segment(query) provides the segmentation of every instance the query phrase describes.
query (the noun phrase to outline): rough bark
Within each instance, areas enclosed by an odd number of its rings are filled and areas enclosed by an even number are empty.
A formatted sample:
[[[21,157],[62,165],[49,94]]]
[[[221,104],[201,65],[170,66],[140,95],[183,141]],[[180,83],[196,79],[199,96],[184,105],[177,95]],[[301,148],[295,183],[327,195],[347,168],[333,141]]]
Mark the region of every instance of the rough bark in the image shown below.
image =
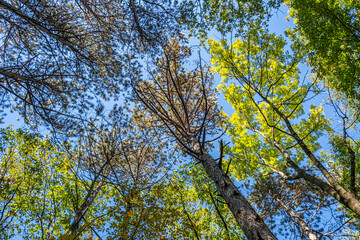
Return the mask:
[[[347,149],[350,160],[350,189],[355,196],[356,194],[356,188],[355,184],[356,178],[356,157],[355,153],[352,148],[350,142],[347,141],[347,135],[345,118],[343,118],[343,140],[344,144]]]
[[[215,94],[211,87],[212,82],[212,78],[208,73],[204,72],[200,63],[200,70],[183,74],[184,70],[181,66],[185,57],[189,55],[188,49],[181,47],[176,39],[165,48],[165,56],[157,62],[158,70],[157,75],[153,75],[152,82],[148,81],[138,81],[134,87],[137,97],[141,102],[146,110],[154,114],[154,119],[151,120],[151,124],[156,123],[164,129],[164,133],[174,140],[181,146],[185,152],[196,158],[203,166],[207,174],[215,184],[218,191],[221,195],[232,213],[247,239],[252,240],[272,240],[277,239],[252,206],[242,194],[212,156],[206,152],[206,137],[213,135],[219,130],[219,118]]]
[[[248,240],[272,240],[277,239],[251,205],[234,184],[230,179],[218,165],[215,159],[204,150],[200,151],[200,144],[196,142],[196,139],[193,139],[193,148],[198,154],[198,158],[204,168],[206,172],[216,185],[217,189],[224,199],[236,220],[243,231]]]

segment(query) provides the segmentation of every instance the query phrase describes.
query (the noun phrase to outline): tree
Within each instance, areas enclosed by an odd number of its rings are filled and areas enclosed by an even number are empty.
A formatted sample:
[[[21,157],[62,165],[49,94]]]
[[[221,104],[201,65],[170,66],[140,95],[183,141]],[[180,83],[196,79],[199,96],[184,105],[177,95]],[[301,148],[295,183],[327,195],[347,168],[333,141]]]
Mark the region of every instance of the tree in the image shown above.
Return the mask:
[[[301,54],[306,55],[306,59],[307,63],[322,79],[323,84],[329,89],[329,100],[334,108],[336,115],[342,123],[342,128],[338,131],[330,133],[332,137],[331,143],[333,147],[334,155],[340,160],[336,164],[348,162],[345,164],[350,171],[343,173],[342,181],[345,185],[349,185],[352,192],[356,195],[356,185],[355,181],[357,172],[357,140],[352,137],[350,128],[354,128],[358,121],[359,95],[358,96],[359,81],[358,62],[359,36],[358,31],[359,27],[358,15],[359,3],[350,1],[335,1],[331,2],[321,1],[309,1],[305,4],[300,4],[296,1],[288,1],[287,4],[291,7],[289,15],[294,19],[297,28],[287,31],[294,43],[293,46]],[[309,23],[309,18],[317,18],[316,24]]]
[[[211,141],[206,138],[216,133],[220,119],[218,115],[217,106],[215,102],[215,96],[210,87],[212,76],[202,70],[201,64],[200,69],[187,73],[181,66],[185,57],[189,55],[189,49],[182,47],[175,38],[166,47],[164,57],[158,60],[155,72],[151,73],[152,81],[139,81],[135,87],[137,96],[149,112],[151,120],[150,123],[154,120],[155,127],[162,130],[171,137],[176,140],[178,145],[187,153],[194,157],[204,168],[206,172],[212,180],[220,194],[224,199],[232,213],[247,238],[252,239],[276,239],[270,230],[243,195],[241,193],[227,174],[222,168],[222,155],[218,163],[208,152],[208,148],[206,144]]]
[[[269,223],[273,228],[277,229],[277,233],[285,238],[296,239],[316,239],[336,237],[342,229],[344,225],[348,223],[348,219],[344,221],[343,215],[335,210],[336,201],[326,196],[322,191],[311,185],[302,179],[295,179],[291,181],[281,178],[275,173],[258,178],[254,185],[254,189],[251,195],[251,201],[256,203],[259,207],[260,212],[264,218],[278,218],[280,221]],[[337,225],[330,224],[330,222],[335,222]],[[332,214],[325,214],[328,212]]]
[[[359,20],[359,10],[360,4],[356,1],[326,1],[318,0],[298,1],[284,1],[290,8],[289,16],[295,20],[296,28],[289,32],[294,40],[294,46],[301,46],[303,53],[307,54],[307,62],[312,68],[314,72],[319,72],[324,82],[331,88],[342,92],[349,98],[357,104],[359,99],[359,71],[358,58],[360,46],[360,38],[359,31],[360,27]]]
[[[104,227],[105,222],[109,223],[114,217],[113,213],[124,206],[111,206],[111,201],[118,200],[124,202],[127,197],[132,195],[134,190],[139,194],[146,191],[162,179],[158,176],[167,164],[159,157],[163,154],[150,146],[157,140],[155,135],[139,138],[142,136],[135,129],[107,132],[103,129],[97,134],[83,139],[75,149],[70,149],[69,145],[65,146],[67,153],[59,151],[48,139],[44,140],[39,136],[20,130],[15,131],[10,129],[2,129],[1,136],[1,200],[1,228],[2,236],[7,239],[18,234],[26,237],[46,239],[57,237],[68,239],[75,239],[92,233],[98,236],[98,231]],[[142,216],[139,220],[143,220],[146,216]],[[123,212],[119,212],[123,215],[128,216]],[[131,147],[134,151],[129,151]]]
[[[26,122],[36,126],[41,118],[55,129],[64,128],[74,128],[73,124],[79,120],[90,120],[85,118],[94,107],[99,112],[102,107],[102,101],[110,99],[122,99],[129,94],[129,76],[140,73],[136,59],[145,52],[156,53],[157,46],[163,42],[166,35],[178,28],[174,17],[171,13],[174,6],[170,3],[155,0],[136,2],[132,0],[126,1],[114,1],[110,4],[106,1],[93,1],[73,0],[54,1],[50,0],[36,1],[29,0],[9,1],[0,1],[1,56],[0,83],[2,98],[1,104],[4,109],[10,107],[14,110],[18,110]]]
[[[38,237],[47,239],[51,236],[59,236],[63,230],[68,224],[68,219],[71,212],[69,208],[71,198],[81,196],[85,190],[83,185],[78,185],[77,192],[73,192],[73,187],[76,182],[76,177],[70,172],[75,163],[65,157],[64,153],[58,150],[55,146],[51,144],[49,139],[42,140],[39,136],[20,130],[13,130],[9,128],[1,130],[1,198],[1,234],[4,239],[9,239],[13,236],[22,235],[32,238]]]
[[[54,239],[208,239],[275,239],[282,236],[294,239],[316,239],[359,236],[359,183],[358,92],[358,4],[353,1],[291,0],[285,2],[291,9],[289,16],[294,18],[296,27],[286,32],[292,43],[291,51],[285,39],[269,32],[270,17],[280,8],[281,1],[248,0],[192,1],[129,0],[125,1],[81,0],[0,0],[0,62],[1,109],[18,111],[31,126],[35,127],[44,122],[53,130],[65,132],[60,139],[57,134],[46,137],[23,130],[2,129],[0,141],[0,233],[6,240],[17,234],[25,238]],[[201,58],[188,64],[194,57],[182,37],[197,36],[210,53],[212,68]],[[222,80],[219,89],[236,112],[230,117],[221,112],[221,102],[213,85],[213,74],[219,74]],[[117,100],[121,104],[108,111],[107,100]],[[222,41],[209,40],[215,29],[222,36]],[[304,74],[303,62],[311,70],[311,75]],[[226,144],[225,131],[232,141]],[[329,108],[336,111],[332,116],[328,114]],[[186,26],[190,32],[179,33]]]
[[[113,112],[112,120],[107,123],[108,127],[104,126],[90,128],[84,137],[80,140],[75,149],[68,152],[72,159],[77,162],[76,176],[79,182],[86,182],[86,194],[76,200],[73,209],[74,215],[71,219],[71,223],[66,231],[65,237],[76,238],[84,234],[89,229],[99,237],[99,231],[107,235],[111,239],[145,237],[152,238],[160,233],[163,229],[161,221],[167,222],[165,217],[156,217],[157,221],[152,225],[151,219],[160,214],[156,201],[162,193],[158,185],[162,185],[172,158],[171,154],[167,154],[162,151],[167,145],[155,131],[134,125],[134,119],[128,118],[124,115],[118,115]],[[102,209],[97,215],[88,212],[94,207]],[[104,222],[110,227],[106,229],[101,229],[100,222]],[[105,205],[98,206],[99,201],[105,201]]]
[[[254,177],[258,178],[267,173],[273,173],[288,181],[303,179],[320,189],[326,194],[332,197],[359,216],[359,200],[349,190],[343,187],[342,182],[338,182],[327,164],[328,159],[315,155],[321,146],[317,139],[326,131],[331,131],[329,120],[325,118],[323,107],[312,104],[308,116],[304,119],[304,106],[307,100],[316,97],[318,92],[317,86],[319,81],[316,75],[312,81],[300,83],[299,79],[298,60],[294,58],[290,58],[288,53],[284,53],[285,41],[281,38],[259,30],[255,33],[248,35],[246,41],[237,40],[228,47],[225,41],[217,42],[213,40],[209,41],[214,71],[219,73],[224,84],[220,86],[226,98],[232,105],[236,112],[229,120],[232,126],[229,131],[235,145],[227,151],[232,157],[236,169],[234,173],[240,178]],[[317,177],[322,173],[322,178]]]
[[[207,0],[201,1],[187,0],[182,2],[180,8],[181,18],[181,22],[187,26],[190,32],[190,34],[200,38],[203,43],[208,38],[209,32],[215,30],[221,34],[221,36],[229,37],[229,35],[237,37],[244,36],[253,29],[266,27],[273,13],[273,10],[279,8],[282,1],[276,0],[250,0],[246,1],[238,0],[221,0],[217,1]]]
[[[102,139],[94,134],[89,138],[84,138],[78,146],[71,150],[67,145],[67,152],[58,151],[49,139],[43,140],[38,136],[20,130],[2,129],[1,184],[2,221],[1,232],[4,239],[10,239],[12,235],[44,239],[92,239],[88,236],[107,236],[107,239],[132,238],[151,239],[165,237],[213,236],[215,235],[236,238],[239,233],[236,227],[230,228],[235,223],[230,220],[225,222],[229,227],[226,233],[222,222],[212,222],[220,217],[218,211],[222,211],[222,219],[230,218],[222,203],[217,203],[217,213],[209,210],[212,204],[206,196],[215,190],[197,195],[197,190],[184,181],[193,175],[197,188],[210,180],[197,180],[204,176],[189,172],[189,168],[184,168],[182,173],[162,174],[164,170],[168,173],[168,161],[172,158],[172,154],[164,154],[163,148],[158,148],[159,136],[148,131],[143,135],[131,128],[120,133],[102,131]]]

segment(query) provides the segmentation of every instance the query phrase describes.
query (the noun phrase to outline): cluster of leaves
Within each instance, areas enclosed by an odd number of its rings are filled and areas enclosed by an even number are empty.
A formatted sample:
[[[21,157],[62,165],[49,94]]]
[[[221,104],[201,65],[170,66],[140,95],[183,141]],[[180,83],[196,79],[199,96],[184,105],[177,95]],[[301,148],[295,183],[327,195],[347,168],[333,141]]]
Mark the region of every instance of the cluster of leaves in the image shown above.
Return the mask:
[[[282,1],[276,0],[226,0],[215,1],[213,0],[198,1],[188,0],[189,1],[184,1],[180,8],[181,16],[181,21],[188,27],[190,34],[198,37],[203,41],[208,38],[209,32],[215,30],[224,35],[231,33],[236,37],[243,36],[248,32],[259,27],[267,26],[273,10],[279,7]]]
[[[310,89],[311,85],[300,85],[299,78],[299,70],[296,63],[288,60],[283,48],[285,44],[284,40],[271,34],[267,36],[265,33],[252,36],[245,42],[238,40],[228,47],[224,41],[219,43],[213,40],[209,41],[212,56],[211,60],[214,65],[214,69],[222,78],[223,84],[219,85],[220,90],[224,93],[227,100],[236,111],[229,119],[231,126],[229,132],[235,145],[227,152],[234,158],[238,179],[256,174],[262,174],[273,167],[282,169],[286,167],[286,161],[279,150],[274,146],[269,145],[268,140],[278,142],[282,149],[291,149],[297,157],[295,161],[298,165],[304,156],[296,142],[288,133],[286,123],[282,121],[281,116],[275,111],[279,111],[286,116],[289,121],[302,117],[305,113],[303,105],[303,101]],[[328,120],[324,116],[321,106],[312,105],[308,115],[308,119],[302,119],[292,126],[299,133],[302,140],[309,145],[312,151],[316,151],[319,147],[316,141],[328,124]],[[228,85],[229,80],[233,79],[236,81]]]
[[[4,239],[8,239],[13,236],[22,235],[34,239],[39,237],[46,238],[60,236],[70,221],[72,213],[73,199],[80,198],[85,194],[85,184],[78,184],[78,180],[72,171],[75,164],[53,145],[51,144],[49,139],[42,139],[37,135],[28,133],[21,130],[8,129],[1,129],[1,178],[0,182],[1,186],[1,234]],[[92,215],[98,206],[94,205],[90,211]]]
[[[292,0],[284,2],[290,7],[289,16],[294,19],[297,27],[287,32],[294,42],[294,46],[301,46],[301,54],[306,54],[308,63],[312,68],[314,72],[319,72],[325,84],[343,93],[348,97],[357,102],[359,98],[359,88],[360,84],[359,79],[359,61],[360,37],[359,32],[360,28],[359,19],[359,14],[360,4],[356,1],[329,1],[315,0],[303,1]]]
[[[109,239],[150,239],[183,238],[192,237],[197,239],[216,236],[225,239],[234,239],[239,234],[239,230],[227,209],[226,205],[222,203],[211,184],[204,174],[201,169],[183,165],[183,170],[157,180],[156,184],[151,183],[160,167],[152,168],[153,163],[146,155],[151,154],[153,161],[161,161],[154,151],[149,150],[150,146],[141,145],[141,140],[129,144],[139,145],[136,152],[133,145],[133,153],[125,146],[127,154],[122,156],[128,159],[119,160],[119,156],[115,154],[111,164],[111,172],[97,175],[98,179],[106,175],[107,182],[103,184],[95,199],[85,216],[79,230],[73,235],[66,237],[66,233],[82,203],[92,191],[94,183],[99,184],[101,180],[95,181],[92,177],[96,172],[84,172],[90,164],[89,153],[85,152],[86,148],[78,149],[72,153],[59,151],[48,139],[43,140],[39,135],[28,133],[22,130],[14,130],[9,128],[1,130],[1,190],[1,234],[3,239],[10,239],[14,236],[22,236],[26,238],[61,239],[92,239],[97,236],[105,236]],[[216,208],[212,207],[212,201],[217,201]],[[210,187],[206,189],[201,188],[204,184]],[[75,158],[74,154],[83,156]],[[99,158],[95,163],[99,165]],[[135,156],[140,154],[146,157]],[[84,170],[84,165],[89,165]],[[92,152],[93,158],[96,153]],[[125,140],[122,145],[126,144]]]
[[[286,198],[293,196],[298,203],[307,195],[306,191],[312,192],[316,197],[309,197],[302,202],[319,209],[330,205],[316,202],[317,197],[325,203],[330,194],[317,179],[321,174],[335,190],[343,187],[354,203],[358,204],[357,182],[358,162],[358,141],[350,136],[357,131],[358,115],[356,111],[358,80],[356,61],[358,47],[352,48],[357,44],[356,37],[357,32],[356,20],[358,8],[354,2],[326,1],[309,1],[305,4],[299,1],[287,1],[290,8],[290,16],[295,18],[296,28],[286,31],[293,42],[292,52],[285,52],[286,41],[281,37],[277,37],[260,27],[228,45],[227,41],[208,40],[214,72],[220,75],[222,83],[218,86],[236,112],[231,117],[227,117],[230,127],[228,132],[234,145],[226,149],[229,156],[228,163],[234,165],[229,168],[237,179],[255,179],[255,193],[253,200],[268,217],[274,214],[279,214],[298,225],[299,234],[312,239],[317,237],[310,232],[315,231],[317,236],[328,236],[332,231],[325,232],[325,225],[316,224],[311,228],[311,215],[296,216],[297,211],[304,212],[311,208],[287,202]],[[314,98],[327,102],[321,89],[325,87],[329,94],[329,102],[335,111],[338,118],[342,119],[342,128],[339,134],[325,114],[324,104],[315,104]],[[304,60],[314,73],[310,78],[300,81],[300,70],[298,66]],[[310,187],[298,194],[289,189],[289,184],[294,181],[298,187],[304,179]],[[284,190],[270,191],[270,182],[278,186],[282,180]],[[356,216],[357,207],[353,208],[347,206],[349,216]],[[268,207],[269,201],[277,206],[270,213]],[[271,200],[258,198],[267,193]],[[344,222],[340,213],[336,221]],[[327,144],[325,138],[325,132],[329,135]],[[319,156],[315,156],[318,151],[323,152]],[[278,213],[281,208],[286,214]],[[332,151],[325,151],[329,146]],[[272,179],[277,179],[275,184]]]

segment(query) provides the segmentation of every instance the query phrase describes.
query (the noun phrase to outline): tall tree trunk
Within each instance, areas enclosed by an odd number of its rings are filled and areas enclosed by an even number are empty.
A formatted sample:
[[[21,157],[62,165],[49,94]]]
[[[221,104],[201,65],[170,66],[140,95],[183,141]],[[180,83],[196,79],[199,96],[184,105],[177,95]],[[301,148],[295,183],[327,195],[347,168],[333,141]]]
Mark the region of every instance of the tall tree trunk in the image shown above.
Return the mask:
[[[218,190],[224,199],[236,220],[243,231],[248,240],[272,240],[277,239],[262,219],[230,179],[219,166],[214,158],[205,151],[200,149],[200,144],[198,143],[196,138],[194,137],[192,146],[196,153],[198,153],[198,158],[205,170],[208,175],[214,182]]]
[[[349,143],[347,140],[346,121],[344,117],[343,120],[343,140],[344,144],[347,149],[350,160],[350,189],[355,196],[356,196],[356,188],[355,184],[356,178],[356,157],[355,153],[351,147],[350,141]]]

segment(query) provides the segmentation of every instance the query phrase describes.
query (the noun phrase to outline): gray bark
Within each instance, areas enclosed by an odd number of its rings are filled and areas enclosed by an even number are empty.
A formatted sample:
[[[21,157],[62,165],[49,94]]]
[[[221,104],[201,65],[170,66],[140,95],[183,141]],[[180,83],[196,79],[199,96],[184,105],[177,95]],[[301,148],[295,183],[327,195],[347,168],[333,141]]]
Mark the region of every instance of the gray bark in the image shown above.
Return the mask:
[[[215,159],[205,151],[200,151],[200,145],[194,137],[192,146],[196,153],[198,153],[198,158],[204,168],[206,172],[216,185],[217,189],[220,193],[227,204],[233,215],[246,236],[250,240],[273,240],[277,239],[251,205],[234,184],[230,179],[218,165]]]

